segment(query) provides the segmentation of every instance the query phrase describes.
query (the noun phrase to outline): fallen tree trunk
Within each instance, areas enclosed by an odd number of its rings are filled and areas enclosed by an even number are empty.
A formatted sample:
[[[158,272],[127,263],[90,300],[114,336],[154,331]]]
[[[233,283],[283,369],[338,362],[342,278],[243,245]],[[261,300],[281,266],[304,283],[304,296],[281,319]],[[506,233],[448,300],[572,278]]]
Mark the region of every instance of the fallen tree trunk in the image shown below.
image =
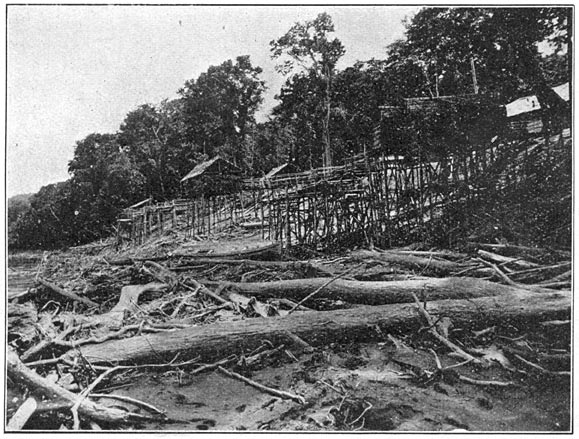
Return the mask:
[[[491,262],[499,264],[509,264],[509,263],[518,267],[521,269],[525,269],[536,268],[540,266],[538,264],[520,259],[509,257],[483,250],[478,250],[479,256]]]
[[[440,275],[448,275],[459,272],[470,266],[446,260],[438,259],[432,257],[426,257],[416,256],[412,254],[404,254],[396,252],[384,251],[358,250],[349,255],[356,260],[372,260],[403,266],[424,273],[428,273]],[[483,270],[485,275],[492,274],[492,270]]]
[[[178,353],[181,359],[200,355],[206,359],[223,358],[232,354],[255,349],[266,339],[275,344],[288,342],[287,330],[312,345],[324,345],[331,342],[344,341],[352,342],[368,340],[378,336],[378,331],[373,331],[368,328],[378,327],[384,333],[406,330],[418,330],[421,317],[414,303],[382,306],[362,306],[349,309],[320,312],[296,313],[282,317],[265,319],[257,318],[192,327],[168,333],[139,336],[118,341],[111,341],[96,345],[87,345],[66,354],[71,360],[81,354],[91,363],[103,363],[112,362],[131,363],[147,361],[168,361]],[[522,324],[533,325],[542,320],[569,319],[571,308],[571,292],[555,292],[547,294],[538,294],[515,290],[504,295],[466,300],[445,300],[428,302],[427,307],[430,314],[439,318],[449,316],[456,327],[473,328],[509,324],[515,326]]]
[[[443,278],[413,279],[401,281],[392,281],[370,282],[337,279],[326,286],[318,293],[316,297],[329,298],[359,304],[374,305],[413,302],[412,293],[429,300],[474,298],[507,294],[517,290],[516,288],[479,279],[469,278]],[[268,282],[226,283],[243,295],[260,299],[271,298],[287,298],[299,301],[328,282],[328,278],[310,278]]]
[[[307,272],[311,272],[320,271],[324,273],[329,273],[324,268],[312,263],[301,261],[275,261],[243,259],[230,259],[222,258],[201,257],[193,259],[195,264],[228,265],[243,265],[264,268],[272,268],[284,270],[291,270]],[[171,270],[177,272],[187,271],[197,268],[194,266],[179,266],[171,268]]]
[[[572,255],[571,251],[562,250],[547,248],[528,247],[508,244],[494,244],[470,242],[467,246],[474,250],[481,248],[507,256],[517,257],[522,255],[526,257],[530,257],[540,259],[552,256],[556,256],[563,259],[571,259]]]
[[[23,429],[27,422],[37,409],[38,405],[36,400],[32,397],[28,397],[24,402],[18,409],[11,418],[6,428],[7,431],[15,431]]]
[[[440,257],[444,259],[460,260],[461,259],[467,259],[470,257],[466,253],[462,253],[454,252],[446,250],[430,251],[413,250],[403,249],[397,249],[393,248],[395,249],[382,250],[382,252],[394,253],[404,255],[411,255],[430,258],[431,257]]]
[[[142,258],[128,258],[112,260],[106,260],[111,265],[131,265],[135,262],[141,262],[150,261],[157,262],[181,258],[195,261],[199,259],[240,259],[263,260],[276,260],[281,254],[281,248],[279,243],[274,243],[266,246],[224,253],[185,253],[177,252],[170,255],[156,257]]]
[[[197,254],[175,253],[172,257],[180,257],[194,259],[199,257],[202,258],[212,258],[235,259],[263,259],[265,260],[278,258],[281,254],[281,247],[279,243],[273,243],[268,245],[260,247],[224,253],[203,253]]]

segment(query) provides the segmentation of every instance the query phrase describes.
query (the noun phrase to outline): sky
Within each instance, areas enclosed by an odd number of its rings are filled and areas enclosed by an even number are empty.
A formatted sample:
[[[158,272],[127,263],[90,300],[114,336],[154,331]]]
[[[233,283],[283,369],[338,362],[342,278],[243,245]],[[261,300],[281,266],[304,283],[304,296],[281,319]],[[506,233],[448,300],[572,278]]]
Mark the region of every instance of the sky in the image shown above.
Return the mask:
[[[284,78],[275,71],[275,61],[270,58],[269,42],[285,34],[294,23],[312,19],[325,10],[333,17],[336,33],[347,51],[337,68],[342,69],[359,60],[383,59],[387,45],[404,36],[403,20],[418,11],[417,7],[359,6],[109,6],[42,6],[10,5],[7,14],[7,196],[38,191],[41,186],[66,180],[68,162],[72,159],[76,142],[93,133],[115,133],[127,113],[145,103],[157,104],[164,99],[177,97],[177,91],[188,79],[195,79],[210,67],[241,55],[249,55],[253,64],[263,68],[263,78],[268,86],[263,107],[258,116],[262,121],[274,105]]]

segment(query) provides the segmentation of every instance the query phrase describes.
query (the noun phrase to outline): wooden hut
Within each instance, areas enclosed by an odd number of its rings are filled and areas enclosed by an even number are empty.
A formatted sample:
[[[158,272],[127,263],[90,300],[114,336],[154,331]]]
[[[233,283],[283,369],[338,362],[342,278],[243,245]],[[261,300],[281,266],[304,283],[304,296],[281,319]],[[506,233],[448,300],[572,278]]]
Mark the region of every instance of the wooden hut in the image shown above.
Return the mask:
[[[519,136],[536,135],[543,133],[546,131],[556,132],[562,129],[570,126],[570,120],[569,83],[565,83],[555,87],[539,90],[537,94],[523,97],[515,100],[505,105],[508,127],[511,135]]]

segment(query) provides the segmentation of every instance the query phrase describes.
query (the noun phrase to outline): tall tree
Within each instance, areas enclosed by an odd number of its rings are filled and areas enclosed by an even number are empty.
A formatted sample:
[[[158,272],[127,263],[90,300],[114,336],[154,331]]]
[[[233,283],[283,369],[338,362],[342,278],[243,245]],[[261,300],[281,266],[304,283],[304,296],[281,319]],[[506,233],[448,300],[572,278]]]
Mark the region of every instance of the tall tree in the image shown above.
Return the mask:
[[[289,145],[289,159],[301,169],[310,169],[324,165],[324,154],[323,125],[320,111],[321,107],[319,97],[318,78],[313,74],[314,73],[295,75],[287,79],[277,98],[279,102],[272,112],[278,125],[286,127],[292,133]]]
[[[122,149],[118,141],[118,136],[110,134],[92,134],[77,143],[73,160],[69,164],[69,172],[73,176],[63,188],[70,191],[68,197],[69,207],[61,216],[66,223],[75,224],[76,229],[86,231],[77,239],[84,241],[105,235],[109,232],[121,209],[141,199],[144,194],[144,177],[129,159],[127,150]],[[43,198],[50,200],[53,196]]]
[[[120,148],[115,135],[111,134],[104,134],[94,133],[89,135],[82,140],[77,142],[75,147],[73,159],[69,162],[68,171],[72,176],[92,184],[97,192],[104,180],[108,159],[111,154],[119,152]]]
[[[333,98],[335,105],[332,114],[333,127],[332,134],[334,143],[341,142],[344,157],[362,152],[365,147],[370,148],[373,144],[375,127],[380,121],[380,107],[393,99],[397,91],[392,85],[392,78],[388,73],[386,61],[372,59],[365,62],[359,62],[337,73],[334,83]]]
[[[159,200],[169,199],[177,195],[179,186],[179,179],[191,163],[191,147],[184,140],[183,126],[182,103],[179,99],[171,101],[164,101],[156,107],[148,104],[142,105],[128,114],[120,128],[118,135],[118,142],[139,171],[145,178],[146,183],[145,190],[147,195]]]
[[[183,102],[183,114],[187,140],[196,145],[200,152],[208,156],[212,156],[218,153],[224,154],[235,163],[241,165],[243,157],[243,144],[249,128],[255,121],[255,113],[262,102],[266,84],[259,78],[262,71],[261,67],[253,66],[249,56],[238,56],[235,62],[228,60],[218,66],[212,66],[195,80],[188,80],[179,92]]]
[[[324,161],[325,166],[332,166],[332,152],[330,136],[331,102],[332,81],[338,60],[345,54],[345,49],[340,40],[336,38],[330,40],[330,34],[334,32],[334,26],[331,16],[326,13],[321,13],[313,20],[294,24],[287,33],[278,39],[270,42],[271,50],[273,59],[284,58],[283,62],[277,66],[279,72],[286,75],[295,70],[296,64],[301,70],[313,75],[324,83],[323,97],[325,109],[325,114],[322,120],[323,125]]]

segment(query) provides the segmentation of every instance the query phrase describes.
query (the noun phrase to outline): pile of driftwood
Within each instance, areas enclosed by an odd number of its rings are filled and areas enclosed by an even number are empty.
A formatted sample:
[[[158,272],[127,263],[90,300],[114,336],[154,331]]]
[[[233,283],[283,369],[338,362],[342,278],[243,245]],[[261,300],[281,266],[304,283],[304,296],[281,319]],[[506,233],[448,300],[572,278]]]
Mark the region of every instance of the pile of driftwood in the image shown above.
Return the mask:
[[[62,415],[61,428],[111,428],[126,424],[169,421],[165,413],[150,403],[108,393],[114,377],[141,369],[174,370],[193,375],[215,370],[275,396],[303,404],[307,401],[297,393],[265,386],[243,375],[239,366],[257,365],[265,358],[282,352],[291,357],[331,343],[369,341],[390,334],[427,331],[436,345],[460,359],[460,364],[480,364],[485,351],[455,340],[449,325],[478,334],[506,325],[521,327],[563,327],[570,325],[571,303],[571,255],[562,251],[493,244],[474,244],[464,253],[406,248],[386,251],[361,249],[336,258],[320,257],[306,261],[282,259],[275,246],[244,252],[198,255],[176,254],[149,260],[134,258],[107,259],[97,254],[77,270],[76,283],[86,282],[81,292],[62,287],[70,263],[50,263],[38,269],[36,289],[9,299],[9,346],[7,354],[8,382],[22,393],[9,410],[9,430],[23,428],[30,418],[48,412]],[[552,371],[516,353],[519,362],[541,373],[569,375],[569,371]],[[104,297],[102,279],[122,284],[120,291],[112,290]],[[109,400],[121,400],[135,410],[121,410],[105,403]],[[467,378],[471,384],[503,386],[510,383],[479,381]]]

